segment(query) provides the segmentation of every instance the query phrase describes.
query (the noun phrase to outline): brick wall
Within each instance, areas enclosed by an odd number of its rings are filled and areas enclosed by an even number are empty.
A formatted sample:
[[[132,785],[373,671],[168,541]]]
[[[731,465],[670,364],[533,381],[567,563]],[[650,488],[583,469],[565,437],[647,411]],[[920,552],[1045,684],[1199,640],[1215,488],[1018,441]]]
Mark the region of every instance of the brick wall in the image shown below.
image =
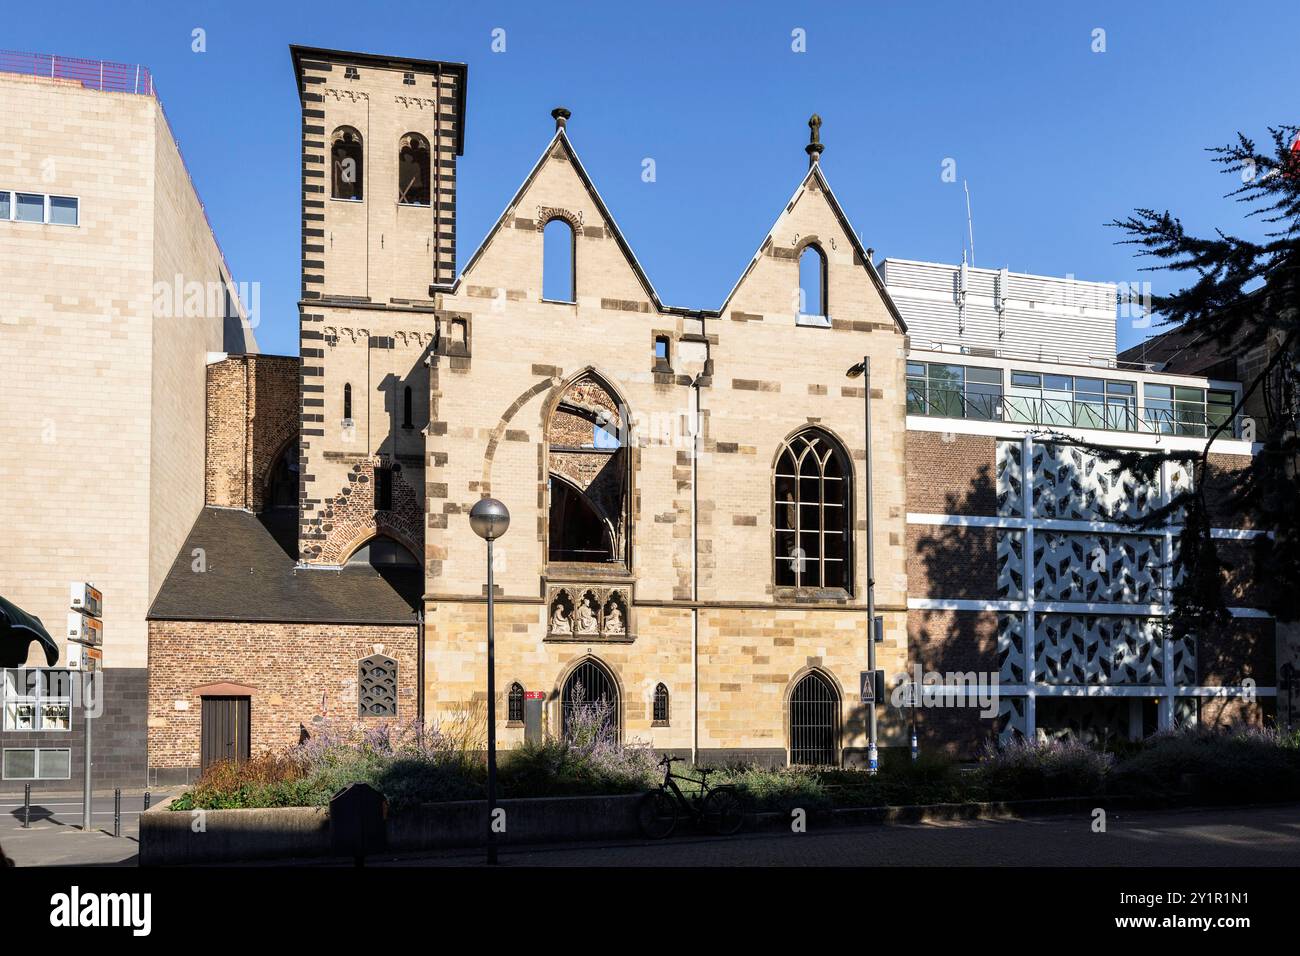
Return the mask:
[[[296,357],[238,355],[208,365],[206,383],[207,415],[205,484],[207,505],[262,510],[271,470],[285,446],[297,436],[299,409],[299,361]]]
[[[997,549],[999,536],[1008,533],[995,528],[923,525],[909,525],[907,529],[907,570],[909,594],[913,596],[950,599],[993,599],[998,597],[997,576]]]
[[[1208,629],[1197,636],[1197,663],[1200,683],[1211,686],[1240,684],[1246,678],[1252,678],[1258,686],[1274,686],[1277,679],[1276,667],[1277,647],[1274,623],[1271,619],[1246,618],[1234,618],[1223,628],[1216,630]]]
[[[996,443],[993,437],[922,431],[908,431],[906,436],[907,490],[907,510],[911,512],[971,515],[996,515],[996,496],[994,470]]]
[[[294,745],[324,705],[327,718],[344,721],[357,721],[357,665],[377,650],[398,661],[398,722],[417,717],[417,629],[411,626],[151,621],[150,625],[148,741],[150,770],[190,770],[199,766],[202,701],[195,689],[223,681],[251,687],[251,752]],[[385,718],[364,718],[371,724]]]

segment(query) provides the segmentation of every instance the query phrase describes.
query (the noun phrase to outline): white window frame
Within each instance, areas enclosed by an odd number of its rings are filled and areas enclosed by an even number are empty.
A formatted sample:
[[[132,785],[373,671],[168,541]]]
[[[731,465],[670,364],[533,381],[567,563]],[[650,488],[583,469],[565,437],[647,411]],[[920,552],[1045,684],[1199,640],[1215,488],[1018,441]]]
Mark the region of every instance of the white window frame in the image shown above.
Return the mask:
[[[17,748],[4,748],[3,753],[0,757],[0,779],[9,780],[67,780],[71,778],[71,748],[15,747]],[[34,754],[34,775],[29,777],[10,776],[7,772],[3,772],[7,762],[5,758],[9,752],[21,752],[31,750]],[[60,776],[46,776],[41,774],[42,755],[46,753],[63,753],[68,755],[68,773]]]
[[[70,733],[72,728],[73,702],[71,692],[71,671],[66,668],[8,668],[0,673],[0,706],[3,710],[3,728],[5,732],[24,733]],[[67,674],[69,694],[44,696],[41,690],[41,677],[37,677],[35,684],[35,694],[9,695],[10,673],[24,674],[28,672],[42,673],[59,672]],[[27,728],[14,726],[15,721],[11,719],[11,705],[19,706],[30,705],[33,709],[32,720],[34,726]],[[45,707],[65,707],[67,711],[66,725],[46,726]],[[24,686],[27,680],[19,676],[17,686]]]
[[[4,221],[34,225],[49,225],[67,228],[79,228],[81,224],[80,209],[80,196],[67,194],[52,194],[31,192],[19,189],[3,188],[0,192],[9,196],[9,213],[7,217],[0,217],[0,222]],[[18,194],[33,196],[40,196],[42,200],[42,220],[38,222],[17,218],[17,198]],[[76,205],[76,223],[59,223],[51,221],[51,202],[53,198],[72,200]]]

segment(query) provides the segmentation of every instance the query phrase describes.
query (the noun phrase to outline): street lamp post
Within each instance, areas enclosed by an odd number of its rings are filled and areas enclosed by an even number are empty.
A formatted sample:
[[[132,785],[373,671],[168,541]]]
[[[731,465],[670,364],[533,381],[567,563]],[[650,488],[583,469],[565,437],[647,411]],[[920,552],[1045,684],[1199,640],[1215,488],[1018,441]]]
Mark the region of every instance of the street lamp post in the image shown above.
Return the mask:
[[[508,510],[503,503],[493,498],[483,498],[472,507],[470,514],[470,524],[475,533],[487,542],[487,734],[488,760],[487,793],[487,864],[497,864],[496,836],[494,826],[496,803],[495,667],[494,626],[493,542],[507,531],[510,519]]]
[[[846,373],[849,378],[863,377],[865,452],[864,472],[867,574],[868,654],[868,668],[872,685],[872,699],[869,709],[869,737],[868,760],[869,773],[875,774],[878,768],[876,690],[877,685],[876,672],[875,631],[874,568],[871,469],[870,362],[869,357],[864,356],[861,362],[850,368]]]

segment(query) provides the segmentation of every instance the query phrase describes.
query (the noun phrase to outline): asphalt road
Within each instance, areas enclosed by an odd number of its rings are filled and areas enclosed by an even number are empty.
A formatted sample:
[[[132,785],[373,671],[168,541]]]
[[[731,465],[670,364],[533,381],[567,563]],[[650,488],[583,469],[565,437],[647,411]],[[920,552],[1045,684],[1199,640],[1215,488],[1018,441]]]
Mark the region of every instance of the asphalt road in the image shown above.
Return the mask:
[[[1104,833],[1093,832],[1091,815],[1079,814],[1018,820],[1005,818],[909,825],[881,825],[819,829],[812,825],[807,832],[759,831],[726,838],[685,835],[661,842],[637,840],[502,849],[501,865],[522,867],[793,866],[1047,866],[1300,867],[1300,805],[1208,810],[1111,812]],[[142,807],[142,793],[123,794],[123,838],[112,838],[113,813],[112,794],[95,794],[93,831],[81,832],[81,797],[70,795],[34,800],[31,830],[21,829],[21,803],[0,799],[0,845],[20,865],[135,865],[137,852],[137,820]],[[461,867],[483,865],[481,849],[370,859],[367,865]],[[341,861],[299,860],[277,863],[308,866],[347,865]]]
[[[1217,810],[1109,813],[1105,833],[1093,833],[1090,814],[1017,820],[995,819],[914,825],[876,825],[805,832],[756,832],[729,838],[679,837],[664,842],[630,841],[614,844],[534,847],[502,851],[501,861],[504,865],[561,867],[570,866],[652,867],[657,866],[878,866],[894,864],[928,866],[1165,866],[1188,867],[1247,866],[1300,866],[1300,805]],[[482,851],[459,852],[368,862],[372,865],[425,866],[481,866]]]

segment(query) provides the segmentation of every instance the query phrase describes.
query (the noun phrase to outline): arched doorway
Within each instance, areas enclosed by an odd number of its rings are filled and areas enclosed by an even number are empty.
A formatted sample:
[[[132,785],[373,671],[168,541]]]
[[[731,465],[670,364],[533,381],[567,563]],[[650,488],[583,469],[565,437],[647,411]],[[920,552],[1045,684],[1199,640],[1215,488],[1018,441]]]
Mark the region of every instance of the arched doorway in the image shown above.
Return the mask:
[[[567,738],[576,730],[593,707],[599,707],[602,712],[605,728],[617,733],[619,722],[619,696],[616,682],[608,670],[597,660],[588,657],[576,666],[564,682],[561,698],[561,719],[563,735]]]
[[[297,440],[288,442],[277,457],[267,476],[267,484],[263,503],[265,509],[278,508],[297,508],[299,504],[299,446]]]
[[[792,765],[834,766],[839,764],[839,737],[840,705],[839,694],[830,680],[819,671],[811,671],[798,681],[790,697],[790,761]]]

